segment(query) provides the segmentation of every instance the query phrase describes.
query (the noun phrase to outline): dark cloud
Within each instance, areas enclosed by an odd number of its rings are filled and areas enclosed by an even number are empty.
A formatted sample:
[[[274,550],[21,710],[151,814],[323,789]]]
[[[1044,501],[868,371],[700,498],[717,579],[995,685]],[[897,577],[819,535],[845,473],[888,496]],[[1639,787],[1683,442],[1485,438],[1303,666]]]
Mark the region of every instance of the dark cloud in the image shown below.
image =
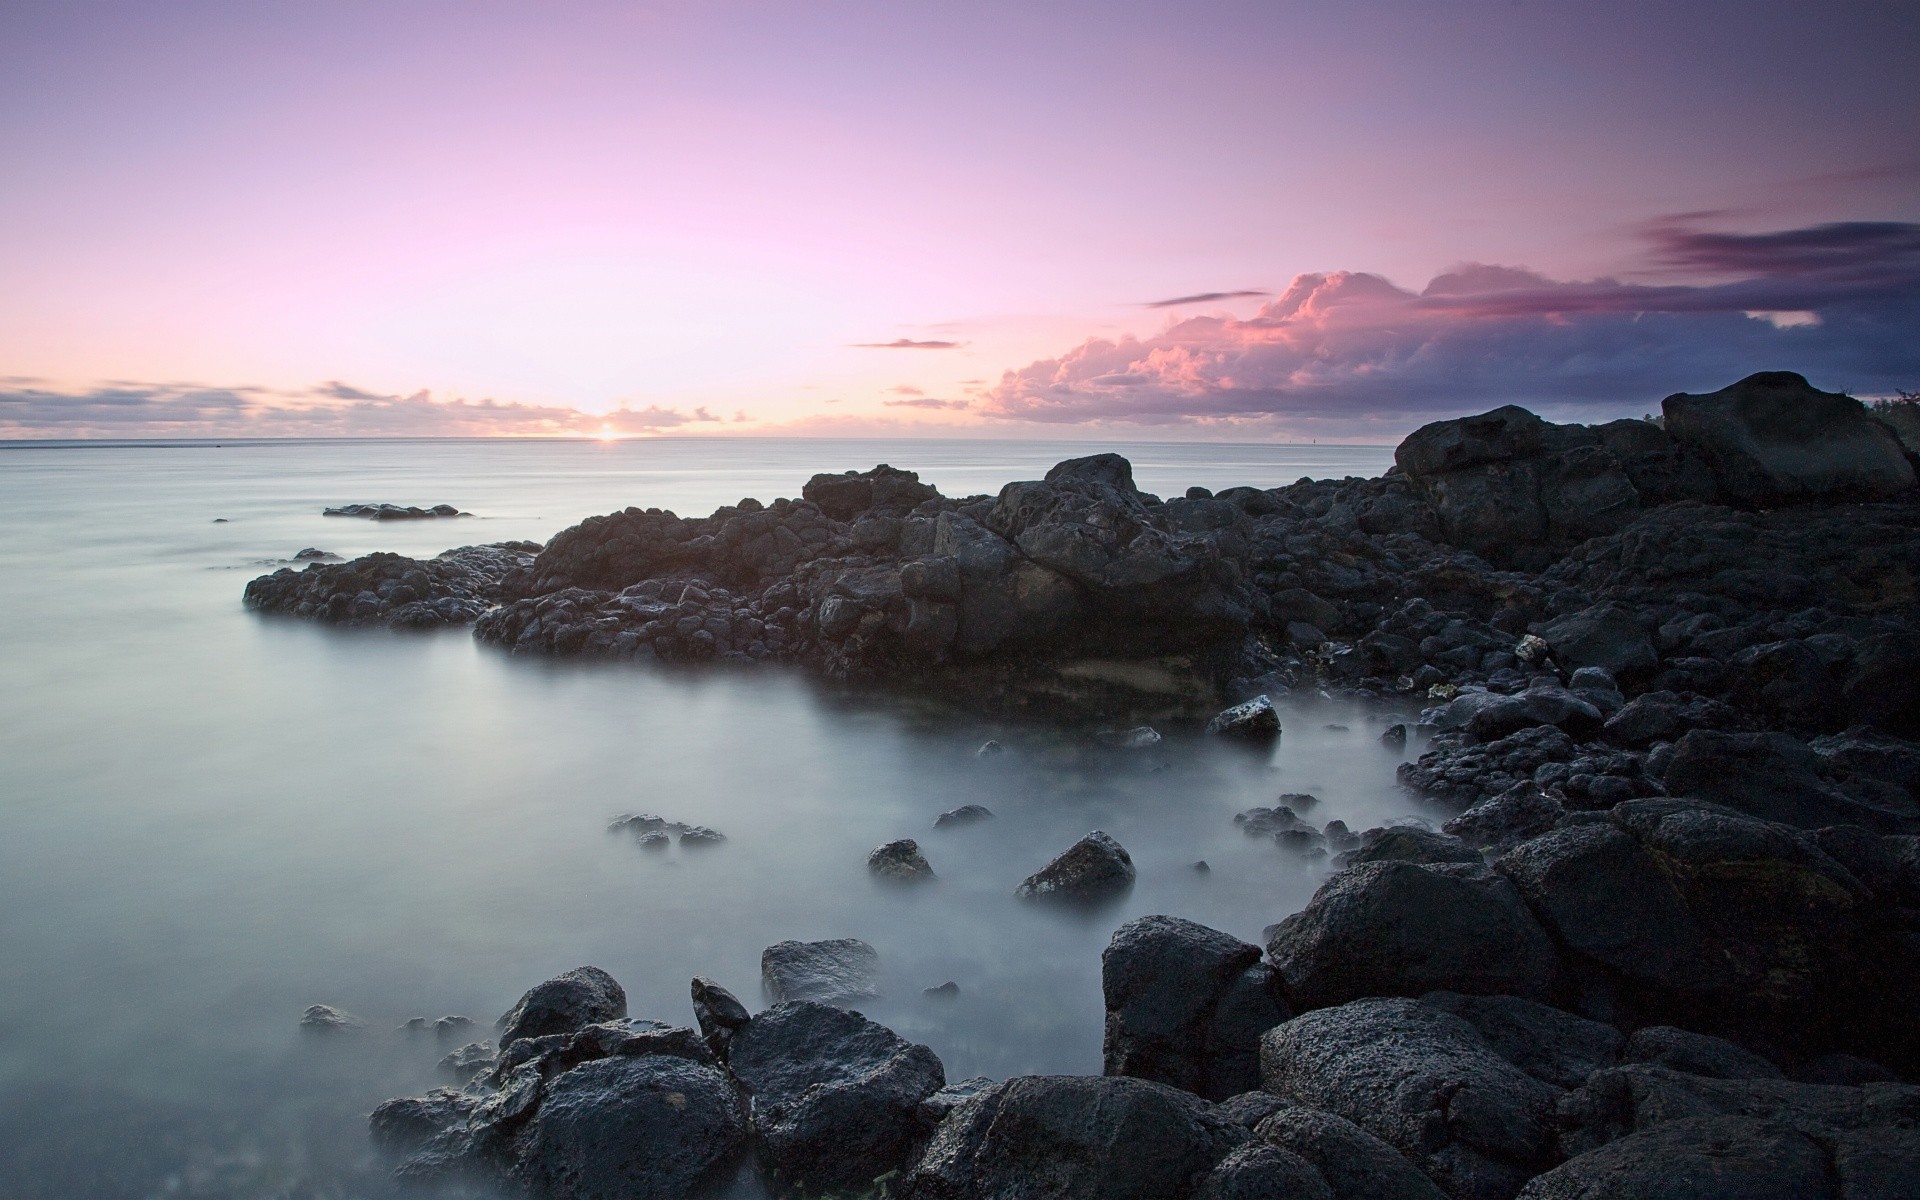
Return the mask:
[[[907,399],[883,401],[883,406],[908,408],[929,409],[964,410],[970,407],[970,402],[963,400],[954,400],[921,397]]]
[[[1233,299],[1271,296],[1271,292],[1263,290],[1235,290],[1200,293],[1144,303],[1142,307],[1155,309],[1175,307],[1199,303],[1205,303]]]
[[[1312,426],[1316,434],[1392,434],[1414,420],[1512,402],[1548,411],[1639,413],[1674,391],[1714,389],[1759,369],[1798,370],[1828,388],[1883,395],[1920,379],[1920,225],[1850,222],[1760,235],[1703,230],[1696,215],[1650,228],[1651,258],[1663,268],[1737,279],[1654,285],[1617,280],[1557,281],[1520,268],[1465,264],[1438,276],[1417,294],[1368,273],[1304,274],[1247,320],[1215,316],[1181,319],[1151,338],[1092,339],[1060,356],[1008,372],[989,393],[982,411],[1001,418],[1046,422],[1250,422],[1274,426]]]
[[[890,342],[860,343],[852,344],[854,348],[933,350],[957,349],[962,343],[945,340],[918,340],[899,338]]]
[[[465,436],[592,434],[607,430],[623,433],[651,432],[716,419],[702,407],[691,414],[655,405],[591,415],[569,407],[457,399],[436,401],[427,392],[389,396],[332,380],[307,390],[282,390],[249,385],[228,387],[193,384],[114,381],[85,390],[64,390],[0,380],[0,437],[135,438]]]

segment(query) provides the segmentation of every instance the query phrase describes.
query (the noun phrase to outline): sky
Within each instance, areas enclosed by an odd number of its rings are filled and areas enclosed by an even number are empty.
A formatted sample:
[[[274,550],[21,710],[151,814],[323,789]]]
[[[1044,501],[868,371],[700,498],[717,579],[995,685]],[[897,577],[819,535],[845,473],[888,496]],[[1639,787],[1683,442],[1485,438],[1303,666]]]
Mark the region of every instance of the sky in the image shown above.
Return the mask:
[[[148,2],[10,0],[0,7],[0,438],[265,436],[778,434],[1393,441],[1423,422],[1520,402],[1559,420],[1641,415],[1673,391],[1711,391],[1756,370],[1799,370],[1821,387],[1870,397],[1920,389],[1920,24],[1911,3],[1354,0],[1350,3],[803,2]]]

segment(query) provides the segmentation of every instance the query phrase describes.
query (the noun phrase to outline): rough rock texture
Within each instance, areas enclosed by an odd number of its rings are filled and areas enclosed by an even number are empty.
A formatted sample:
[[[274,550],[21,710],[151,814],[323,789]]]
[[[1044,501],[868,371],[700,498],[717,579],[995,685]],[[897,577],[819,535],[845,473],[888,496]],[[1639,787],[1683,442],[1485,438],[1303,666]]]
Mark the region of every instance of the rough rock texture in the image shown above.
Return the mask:
[[[1907,491],[1915,486],[1915,472],[1894,431],[1871,418],[1859,400],[1814,389],[1803,376],[1787,372],[1762,372],[1748,377],[1720,391],[1705,395],[1675,394],[1662,402],[1666,427],[1675,440],[1697,452],[1711,468],[1720,494],[1744,503],[1761,504],[1832,498],[1879,498]]]
[[[1283,978],[1287,995],[1298,1007],[1317,1008],[1367,996],[1415,996],[1435,990],[1545,998],[1557,970],[1555,948],[1512,884],[1483,865],[1372,862],[1346,870],[1325,883],[1305,909],[1281,922],[1268,941],[1268,955]]]
[[[996,1200],[1015,1196],[1062,1200],[1188,1200],[1200,1193],[1214,1167],[1250,1138],[1247,1130],[1190,1094],[1157,1083],[1121,1077],[1029,1076],[1007,1080],[962,1103],[945,1119],[903,1181],[900,1194],[908,1200]]]
[[[1130,854],[1106,832],[1096,830],[1090,833],[1021,883],[1015,892],[1022,898],[1074,903],[1098,903],[1111,900],[1130,890],[1136,874]]]
[[[870,853],[867,862],[869,871],[876,877],[895,882],[925,882],[935,879],[934,871],[914,839],[901,839],[880,846]]]
[[[1344,1117],[1316,1108],[1286,1104],[1256,1126],[1256,1137],[1262,1141],[1287,1149],[1313,1164],[1338,1200],[1442,1200],[1444,1193],[1392,1145]]]
[[[517,1040],[573,1032],[596,1023],[627,1017],[627,1002],[624,990],[610,975],[596,967],[582,966],[544,982],[529,990],[496,1024],[500,1032],[498,1042],[503,1052]]]
[[[1469,1022],[1433,1006],[1403,999],[1370,999],[1306,1013],[1271,1030],[1261,1039],[1264,1087],[1297,1102],[1342,1116],[1388,1142],[1414,1162],[1452,1197],[1506,1200],[1517,1193],[1526,1180],[1550,1164],[1554,1142],[1554,1109],[1560,1092],[1500,1058]]]
[[[878,996],[879,953],[865,941],[848,938],[810,942],[784,941],[764,949],[761,961],[763,987],[771,1001],[813,1000],[840,1002]]]
[[[750,1013],[732,992],[704,976],[695,976],[691,982],[691,1001],[696,1020],[702,1037],[715,1055],[723,1062],[727,1057],[733,1035],[750,1021]]]
[[[1290,1016],[1273,970],[1262,962],[1259,948],[1193,922],[1167,916],[1145,916],[1120,927],[1101,959],[1106,1021],[1103,1049],[1105,1074],[1153,1079],[1218,1101],[1259,1087],[1258,1038],[1269,1028]]]
[[[1595,1071],[1615,1065],[1621,1060],[1627,1040],[1614,1028],[1542,1004],[1512,996],[1472,996],[1436,991],[1421,997],[1421,1003],[1449,1012],[1472,1024],[1493,1051],[1531,1076],[1557,1088],[1577,1088]]]
[[[1229,1154],[1208,1176],[1197,1195],[1205,1200],[1335,1200],[1335,1194],[1313,1164],[1293,1152],[1272,1145],[1255,1143],[1243,1146]]]
[[[917,1108],[946,1083],[939,1059],[925,1046],[910,1043],[860,1014],[809,1001],[780,1004],[756,1016],[735,1034],[728,1053],[731,1070],[753,1094],[752,1122],[764,1158],[782,1181],[812,1192],[863,1191],[879,1177],[902,1166],[918,1127]]]
[[[1528,1200],[1829,1200],[1842,1194],[1821,1146],[1787,1125],[1747,1117],[1725,1116],[1686,1119],[1659,1126],[1576,1157],[1531,1181],[1519,1195]]]
[[[396,554],[378,553],[342,564],[311,563],[303,570],[288,568],[252,580],[245,589],[244,602],[249,608],[344,625],[386,625],[397,628],[422,628],[466,624],[480,617],[503,598],[502,581],[510,572],[528,567],[539,547],[533,543],[513,542],[453,548],[432,559],[417,560]]]

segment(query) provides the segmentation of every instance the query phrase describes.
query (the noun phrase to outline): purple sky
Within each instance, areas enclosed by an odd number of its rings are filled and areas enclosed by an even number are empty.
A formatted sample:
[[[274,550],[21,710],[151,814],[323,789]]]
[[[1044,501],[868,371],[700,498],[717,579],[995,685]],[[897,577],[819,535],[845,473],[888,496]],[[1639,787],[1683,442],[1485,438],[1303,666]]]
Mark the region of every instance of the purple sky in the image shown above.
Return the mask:
[[[1711,390],[1756,369],[1799,369],[1821,386],[1869,395],[1920,388],[1920,30],[1910,3],[1050,3],[277,3],[11,3],[0,23],[0,437],[745,432],[1394,439],[1424,420],[1518,401],[1565,419],[1644,413],[1672,390]]]

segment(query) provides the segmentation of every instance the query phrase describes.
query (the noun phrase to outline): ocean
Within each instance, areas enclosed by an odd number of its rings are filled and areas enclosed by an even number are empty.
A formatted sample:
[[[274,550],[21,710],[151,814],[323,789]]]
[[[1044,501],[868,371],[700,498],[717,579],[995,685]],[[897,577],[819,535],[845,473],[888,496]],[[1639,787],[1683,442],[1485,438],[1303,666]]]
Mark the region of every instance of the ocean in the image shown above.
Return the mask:
[[[661,439],[617,442],[450,441],[0,445],[0,1178],[14,1200],[379,1197],[389,1192],[364,1130],[378,1101],[452,1082],[435,1065],[452,1046],[399,1029],[409,1018],[464,1014],[490,1027],[528,986],[581,963],[604,967],[625,985],[632,1015],[690,1024],[689,978],[708,975],[760,1008],[759,953],[784,938],[862,937],[881,952],[885,994],[861,1010],[940,1054],[949,1077],[1100,1071],[1100,953],[1116,925],[1146,912],[1184,915],[1249,940],[1308,900],[1328,870],[1241,835],[1232,815],[1291,791],[1320,797],[1311,818],[1363,828],[1417,812],[1392,783],[1399,756],[1377,744],[1387,715],[1305,697],[1283,703],[1286,732],[1276,750],[1251,755],[1174,730],[1157,750],[1117,755],[1070,731],[832,687],[791,669],[689,669],[516,658],[460,632],[346,631],[253,615],[240,605],[243,584],[311,547],[350,557],[381,549],[426,556],[457,544],[547,537],[586,516],[636,504],[698,515],[744,497],[794,496],[809,474],[892,463],[956,495],[991,491],[1100,445],[1006,441]],[[1129,443],[1138,483],[1156,493],[1382,472],[1388,447]],[[1140,879],[1125,903],[1096,915],[1040,910],[1013,898],[1019,880],[1092,828],[1106,829],[1133,853]],[[606,825],[634,810],[720,829],[728,841],[703,852],[646,853]],[[864,867],[869,849],[898,837],[917,837],[940,879],[908,891],[876,885]],[[323,507],[367,501],[458,505],[471,518],[386,524],[321,516]],[[338,1038],[302,1033],[301,1011],[321,1002],[358,1014],[369,1027]],[[936,833],[934,816],[966,802],[987,805],[995,820]],[[922,994],[951,979],[957,1000]],[[990,737],[1010,752],[976,757]]]

